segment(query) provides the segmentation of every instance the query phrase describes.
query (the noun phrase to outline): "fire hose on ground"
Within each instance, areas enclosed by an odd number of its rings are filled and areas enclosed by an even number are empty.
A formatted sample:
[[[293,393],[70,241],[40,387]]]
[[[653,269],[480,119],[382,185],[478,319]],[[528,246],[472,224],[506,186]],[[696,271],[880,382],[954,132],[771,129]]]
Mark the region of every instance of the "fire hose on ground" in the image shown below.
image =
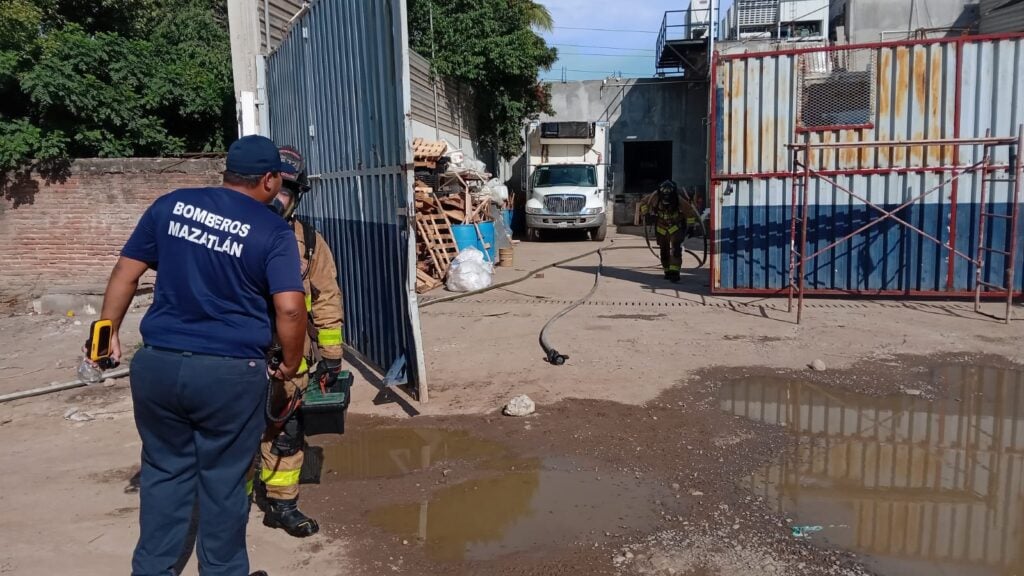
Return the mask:
[[[539,339],[540,345],[545,354],[545,359],[551,364],[557,366],[563,365],[570,356],[560,353],[547,339],[547,332],[556,322],[589,300],[597,290],[602,276],[604,264],[604,252],[609,251],[636,249],[642,249],[644,246],[616,246],[608,245],[597,249],[588,251],[532,270],[517,278],[495,284],[483,289],[432,299],[420,305],[420,309],[441,303],[449,302],[507,287],[521,283],[534,277],[543,271],[561,266],[596,254],[599,258],[599,264],[595,272],[593,285],[585,295],[554,315],[543,327],[540,332]],[[704,258],[697,258],[699,262],[698,268],[703,266],[707,258],[707,239],[705,234],[705,249]],[[648,242],[647,247],[653,253],[647,234],[645,233]]]
[[[591,298],[598,288],[603,268],[603,252],[604,248],[595,251],[599,258],[599,263],[595,273],[594,281],[593,285],[587,294],[559,312],[547,321],[541,330],[539,336],[539,342],[541,347],[545,353],[547,361],[551,364],[557,366],[562,366],[569,357],[560,353],[547,341],[546,336],[547,330],[560,319],[584,303]]]

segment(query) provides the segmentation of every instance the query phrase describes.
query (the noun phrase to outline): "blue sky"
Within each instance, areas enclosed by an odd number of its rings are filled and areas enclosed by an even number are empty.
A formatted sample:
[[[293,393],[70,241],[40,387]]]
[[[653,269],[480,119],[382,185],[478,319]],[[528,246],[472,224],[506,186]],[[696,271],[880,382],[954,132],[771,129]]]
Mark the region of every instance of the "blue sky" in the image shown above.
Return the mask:
[[[550,11],[554,20],[555,30],[543,34],[548,43],[559,49],[560,57],[550,71],[541,71],[541,80],[562,80],[564,67],[566,80],[601,79],[618,72],[624,77],[648,77],[653,75],[656,43],[664,13],[669,10],[683,10],[689,6],[689,0],[540,0]],[[723,12],[733,0],[720,0]]]

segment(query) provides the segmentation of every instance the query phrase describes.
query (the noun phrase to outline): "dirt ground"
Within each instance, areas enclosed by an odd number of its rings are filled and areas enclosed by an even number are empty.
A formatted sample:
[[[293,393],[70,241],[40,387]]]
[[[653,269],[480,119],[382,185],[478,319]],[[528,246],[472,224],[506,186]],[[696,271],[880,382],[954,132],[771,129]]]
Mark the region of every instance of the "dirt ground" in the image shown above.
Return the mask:
[[[252,566],[277,574],[665,574],[727,576],[759,572],[797,574],[895,574],[824,538],[794,538],[789,531],[794,519],[744,483],[798,442],[791,429],[724,411],[723,389],[751,379],[807,382],[839,399],[855,393],[909,396],[920,402],[960,401],[942,366],[1015,366],[1021,359],[1022,322],[1007,325],[974,313],[969,303],[810,299],[800,326],[781,299],[723,298],[708,296],[706,271],[688,275],[679,286],[664,282],[642,240],[618,235],[604,258],[604,276],[591,300],[551,328],[549,339],[570,360],[560,368],[546,364],[536,338],[545,321],[592,287],[597,255],[486,294],[425,307],[421,312],[431,401],[421,405],[403,394],[382,396],[374,372],[359,366],[347,435],[311,439],[326,455],[320,485],[304,487],[303,507],[322,521],[323,533],[303,542],[263,527],[255,507],[249,527]],[[0,405],[1,467],[18,473],[0,475],[0,539],[0,574],[107,574],[126,571],[137,531],[137,496],[132,487],[140,446],[132,420],[127,378]],[[19,314],[0,319],[0,394],[73,380],[76,357],[90,319]],[[499,269],[496,281],[518,277],[542,265],[596,248],[592,242],[570,241],[516,245],[515,267]],[[525,393],[537,402],[537,414],[521,419],[501,416],[499,410],[512,396]],[[142,310],[130,314],[122,338],[128,350],[136,346]],[[817,359],[826,364],[823,373],[806,368]]]

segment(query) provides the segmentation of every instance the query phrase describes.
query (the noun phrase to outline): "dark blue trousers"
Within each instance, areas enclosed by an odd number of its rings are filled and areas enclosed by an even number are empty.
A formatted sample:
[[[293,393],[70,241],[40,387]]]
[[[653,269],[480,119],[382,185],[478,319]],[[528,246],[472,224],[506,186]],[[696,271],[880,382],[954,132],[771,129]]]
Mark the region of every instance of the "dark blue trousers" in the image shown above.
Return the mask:
[[[199,516],[196,548],[202,576],[248,576],[249,568],[245,535],[249,506],[245,485],[246,473],[251,467],[265,426],[264,409],[267,386],[266,365],[263,359],[226,358],[145,348],[138,350],[131,363],[131,385],[136,425],[143,444],[140,493],[140,536],[132,562],[132,576],[164,576],[174,574],[173,567],[185,551],[192,511],[197,498]]]

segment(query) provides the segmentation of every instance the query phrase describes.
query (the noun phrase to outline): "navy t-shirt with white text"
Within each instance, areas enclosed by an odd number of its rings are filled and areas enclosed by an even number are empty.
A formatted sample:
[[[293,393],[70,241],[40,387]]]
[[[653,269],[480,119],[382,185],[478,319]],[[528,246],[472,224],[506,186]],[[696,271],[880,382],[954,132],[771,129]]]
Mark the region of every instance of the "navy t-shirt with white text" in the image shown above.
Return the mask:
[[[122,256],[147,263],[158,272],[153,303],[141,323],[142,336],[146,345],[201,354],[242,358],[262,358],[272,341],[270,297],[274,294],[291,291],[303,292],[298,250],[294,234],[285,221],[255,199],[227,188],[178,189],[157,199],[144,213],[122,251]]]

